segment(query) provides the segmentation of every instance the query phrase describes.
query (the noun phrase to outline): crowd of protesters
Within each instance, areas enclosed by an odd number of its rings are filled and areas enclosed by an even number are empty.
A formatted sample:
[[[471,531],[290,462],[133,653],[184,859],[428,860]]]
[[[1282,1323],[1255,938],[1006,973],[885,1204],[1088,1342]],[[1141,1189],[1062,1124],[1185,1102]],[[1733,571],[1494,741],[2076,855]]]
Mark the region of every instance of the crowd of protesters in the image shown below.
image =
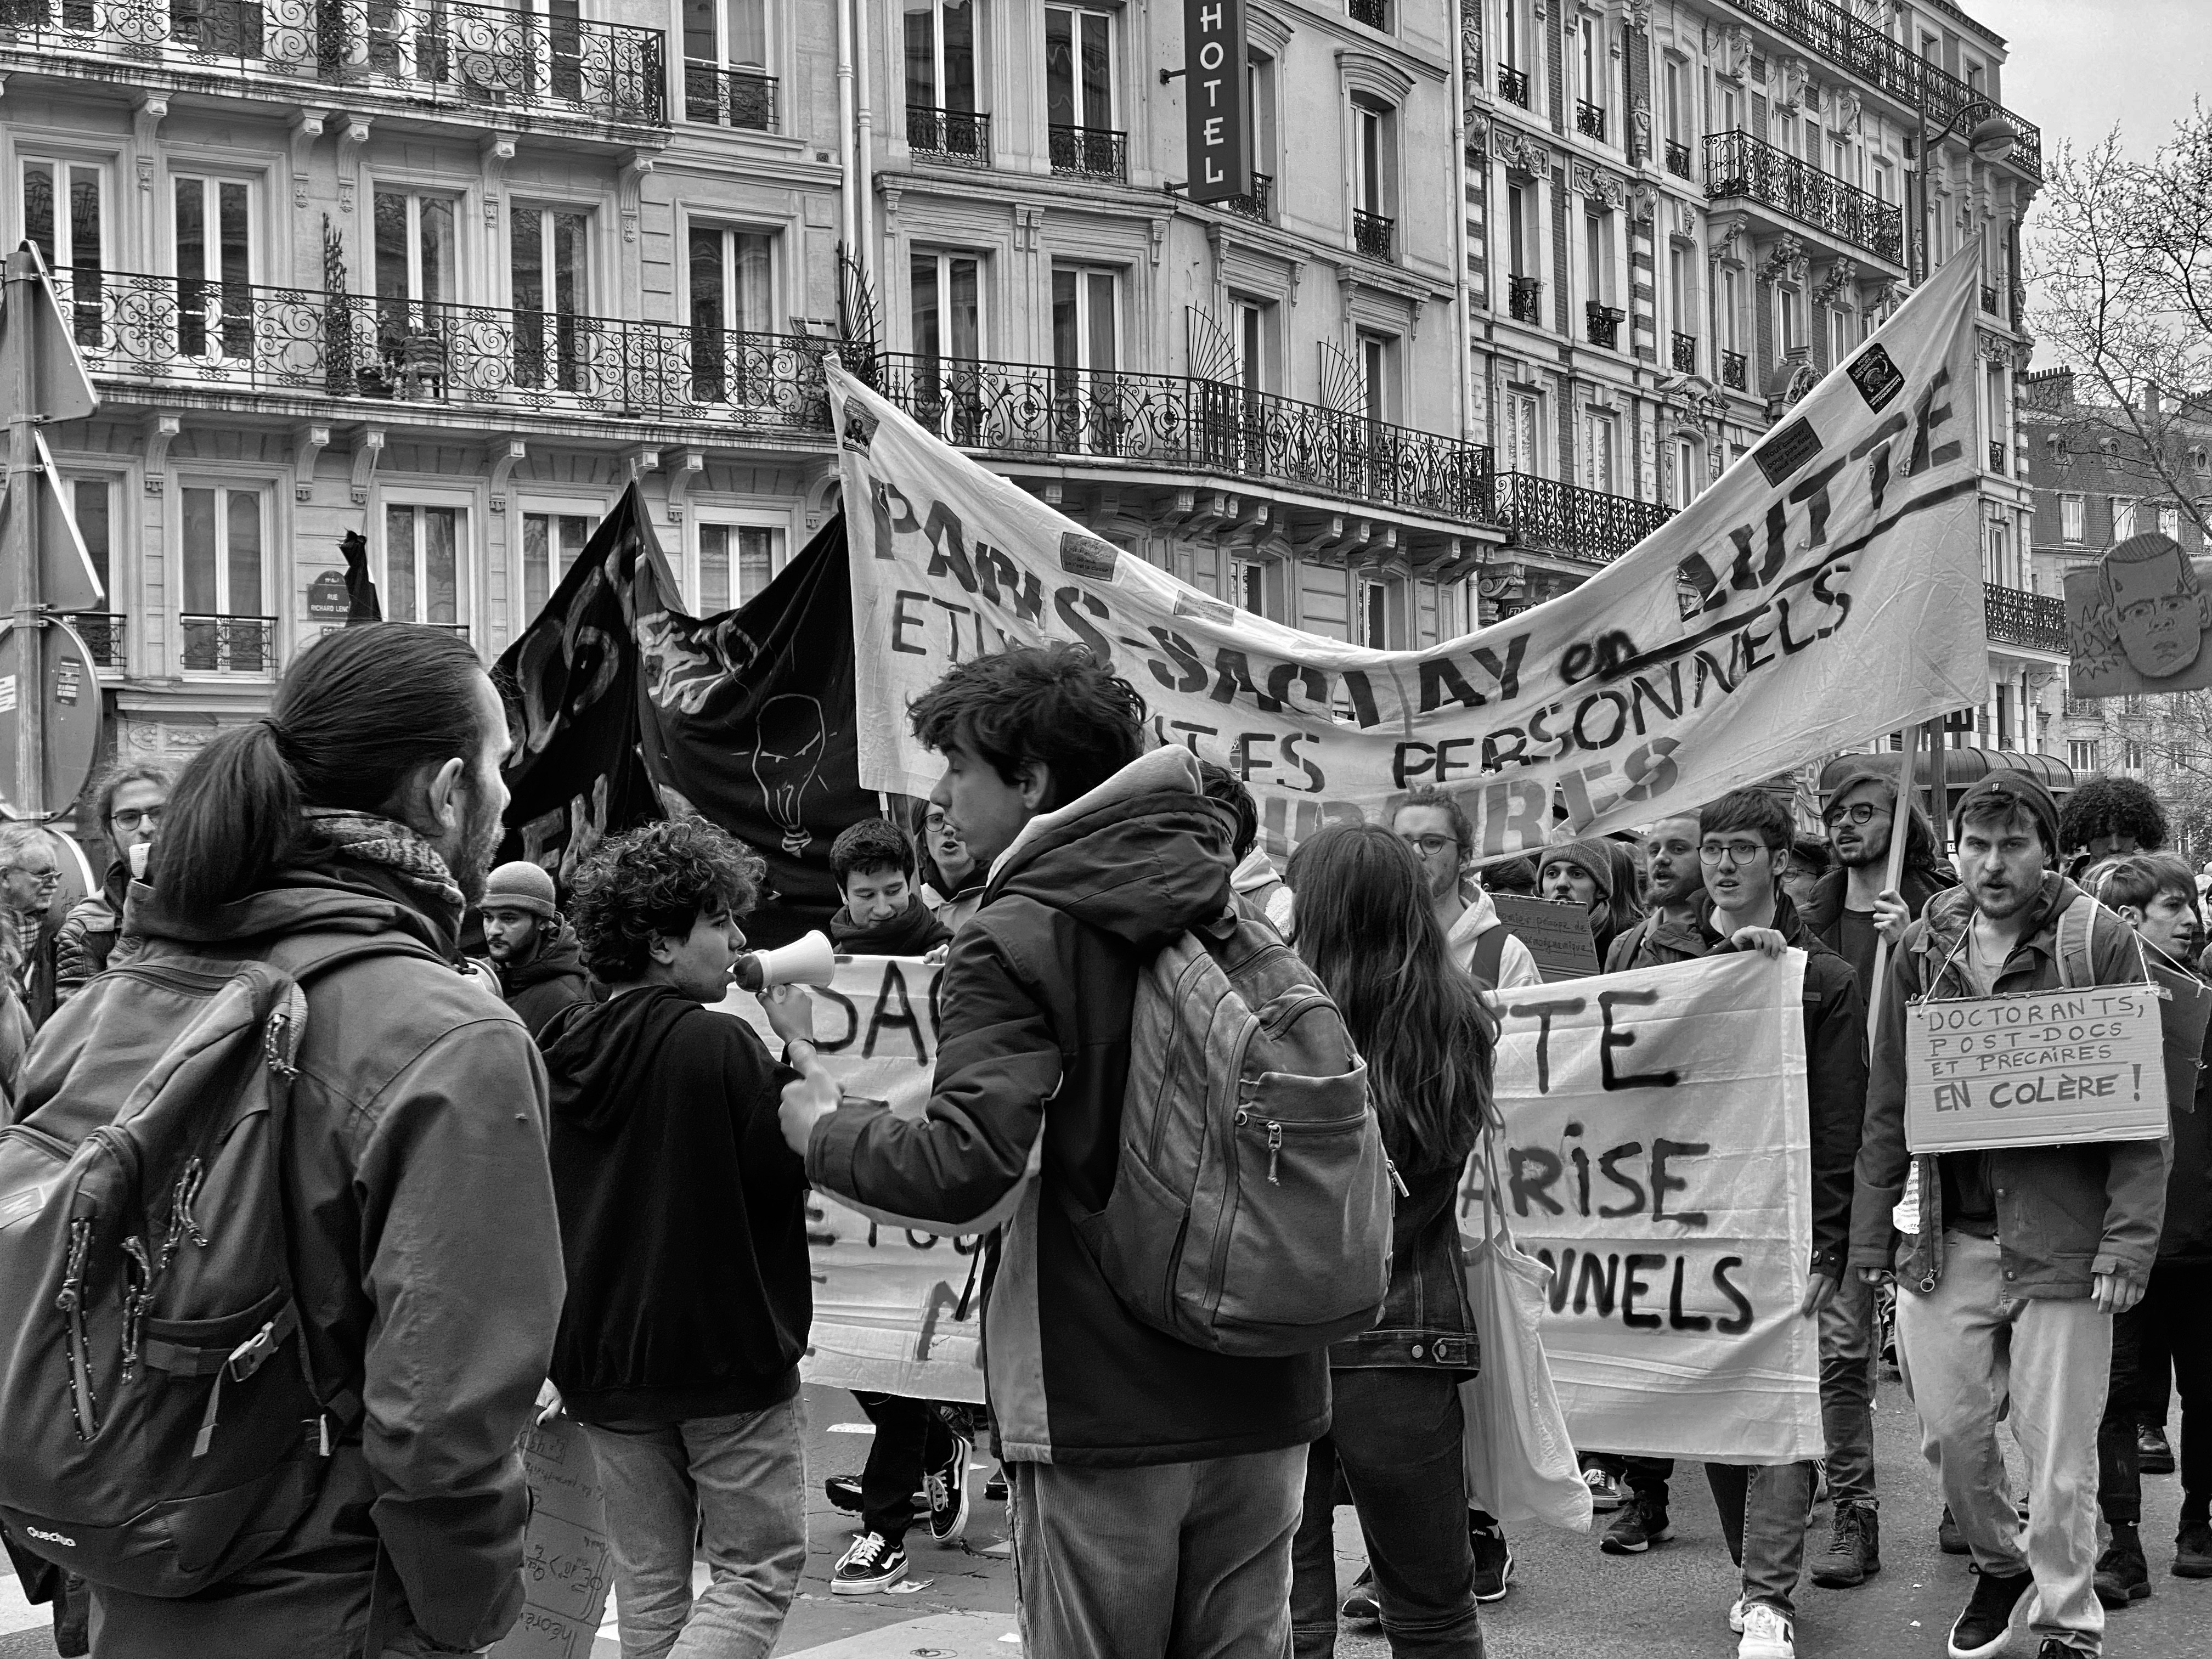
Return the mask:
[[[1450,793],[1417,788],[1382,823],[1327,828],[1278,864],[1235,777],[1149,740],[1141,697],[1078,647],[1016,648],[958,665],[912,708],[913,732],[945,768],[931,800],[836,837],[836,949],[944,961],[939,1059],[926,1117],[844,1097],[814,1043],[811,999],[790,986],[758,993],[781,1051],[715,1008],[748,974],[744,918],[763,895],[762,860],[720,829],[686,817],[612,836],[580,860],[566,902],[535,863],[491,864],[505,806],[506,711],[466,644],[429,628],[343,629],[300,655],[264,717],[216,738],[176,777],[149,765],[111,773],[88,800],[111,861],[98,890],[56,916],[57,845],[43,830],[0,827],[0,1079],[27,1120],[103,1045],[154,1042],[125,981],[344,947],[328,972],[301,970],[279,1180],[289,1197],[301,1356],[325,1415],[289,1519],[211,1588],[156,1596],[74,1577],[8,1540],[67,1652],[425,1655],[483,1650],[517,1619],[529,1500],[517,1443],[531,1423],[569,1419],[590,1448],[605,1500],[624,1659],[768,1655],[796,1595],[808,1545],[800,1370],[812,1311],[808,1192],[948,1226],[988,1212],[982,1335],[989,1409],[863,1394],[876,1434],[865,1468],[828,1486],[859,1523],[830,1588],[866,1595],[904,1577],[912,1527],[948,1543],[967,1526],[977,1443],[1003,1458],[1024,1644],[1046,1659],[1328,1655],[1342,1620],[1378,1621],[1395,1654],[1480,1659],[1480,1607],[1510,1593],[1514,1552],[1468,1488],[1461,1386],[1482,1364],[1454,1200],[1468,1158],[1502,1121],[1492,1080],[1496,1000],[1542,978],[1492,894],[1538,894],[1587,919],[1595,964],[1615,973],[1741,952],[1802,952],[1811,1221],[1802,1318],[1818,1322],[1823,1458],[1705,1468],[1738,1579],[1714,1591],[1741,1659],[1793,1659],[1799,1580],[1848,1590],[1882,1570],[1871,1409],[1886,1326],[1944,1493],[1944,1546],[1973,1556],[1974,1589],[1944,1639],[1952,1659],[1997,1652],[2025,1600],[2039,1659],[2100,1652],[2105,1612],[2151,1593],[2141,1479],[2177,1467],[2164,1427],[2179,1392],[2182,1510],[2169,1571],[2212,1578],[2212,1148],[2203,1090],[2173,1102],[2169,1139],[1912,1157],[1903,1134],[1907,1002],[2148,980],[2194,994],[2210,983],[2200,889],[2141,785],[2098,780],[2060,806],[2039,782],[2001,772],[1966,789],[1950,815],[1950,860],[1887,755],[1832,768],[1811,836],[1781,793],[1747,789],[1643,829],[1477,868],[1472,825]],[[1131,1312],[1085,1231],[1111,1195],[1140,978],[1165,943],[1227,915],[1289,940],[1345,1022],[1397,1185],[1387,1291],[1374,1328],[1304,1352],[1255,1357],[1183,1343]],[[1670,1540],[1671,1462],[1592,1448],[1583,1461],[1605,1555],[1642,1555]],[[1335,1578],[1335,1511],[1349,1503],[1364,1536],[1369,1569],[1344,1595]],[[2002,1418],[2026,1455],[2021,1508],[1996,1433]]]

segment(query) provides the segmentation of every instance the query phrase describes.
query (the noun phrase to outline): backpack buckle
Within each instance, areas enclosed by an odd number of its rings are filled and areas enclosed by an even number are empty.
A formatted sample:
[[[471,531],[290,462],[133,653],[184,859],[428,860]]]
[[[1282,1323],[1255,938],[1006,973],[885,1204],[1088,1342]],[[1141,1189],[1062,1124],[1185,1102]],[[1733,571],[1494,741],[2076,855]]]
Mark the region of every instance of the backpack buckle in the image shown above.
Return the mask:
[[[234,1380],[244,1381],[251,1377],[274,1352],[281,1340],[276,1331],[276,1321],[271,1320],[258,1333],[234,1350],[226,1361],[225,1368]]]

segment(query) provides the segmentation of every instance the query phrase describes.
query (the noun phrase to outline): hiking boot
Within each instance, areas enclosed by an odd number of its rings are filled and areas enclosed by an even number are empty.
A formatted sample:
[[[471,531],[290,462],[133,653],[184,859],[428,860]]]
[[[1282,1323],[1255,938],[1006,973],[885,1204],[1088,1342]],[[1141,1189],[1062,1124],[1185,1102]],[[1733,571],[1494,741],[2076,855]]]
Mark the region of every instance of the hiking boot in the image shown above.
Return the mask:
[[[1376,1591],[1372,1568],[1363,1570],[1340,1606],[1340,1613],[1344,1620],[1363,1625],[1380,1623],[1380,1607]]]
[[[1644,1553],[1653,1545],[1672,1538],[1667,1504],[1643,1494],[1634,1494],[1601,1538],[1601,1547],[1605,1553],[1620,1555]]]
[[[841,1595],[864,1595],[882,1591],[906,1577],[909,1562],[902,1543],[894,1544],[880,1533],[869,1531],[860,1534],[834,1569],[831,1583],[833,1593]]]
[[[2138,1430],[2137,1443],[2140,1472],[2144,1474],[2166,1474],[2174,1473],[2177,1467],[2174,1454],[2162,1425],[2143,1425]]]
[[[1826,1588],[1852,1588],[1862,1584],[1868,1577],[1881,1570],[1878,1520],[1875,1510],[1869,1504],[1847,1499],[1834,1504],[1830,1541],[1826,1551],[1814,1557],[1808,1565],[1814,1583]]]
[[[1743,1627],[1737,1651],[1739,1659],[1796,1659],[1791,1620],[1778,1609],[1765,1602],[1750,1602],[1745,1606]]]
[[[1474,1565],[1474,1598],[1479,1603],[1490,1604],[1504,1599],[1515,1566],[1515,1559],[1501,1524],[1480,1524],[1470,1518],[1469,1534]]]
[[[2097,1597],[2107,1608],[2118,1608],[2151,1595],[2147,1565],[2136,1525],[2118,1522],[2112,1527],[2112,1540],[2097,1563],[2093,1583]]]
[[[1937,1534],[1940,1550],[1946,1554],[1957,1556],[1969,1554],[1969,1547],[1948,1504],[1942,1512]]]
[[[1601,1468],[1593,1467],[1583,1470],[1583,1479],[1591,1495],[1593,1513],[1602,1514],[1619,1510],[1626,1500],[1623,1484],[1618,1476]]]
[[[957,1430],[951,1432],[951,1453],[942,1464],[924,1470],[923,1492],[927,1500],[928,1529],[933,1540],[941,1545],[957,1541],[967,1526],[970,1513],[970,1495],[968,1477],[972,1442]]]
[[[824,1495],[836,1509],[847,1513],[860,1513],[863,1508],[861,1480],[854,1474],[827,1478],[824,1482]]]
[[[2033,1588],[2033,1573],[2024,1571],[2013,1575],[1977,1574],[1972,1596],[1950,1630],[1948,1644],[1948,1659],[1977,1659],[1996,1654],[2005,1644],[2013,1613],[2021,1597]]]
[[[2203,1521],[2184,1521],[2179,1527],[2176,1540],[2176,1554],[2171,1571],[2174,1576],[2194,1579],[2212,1578],[2212,1525]]]

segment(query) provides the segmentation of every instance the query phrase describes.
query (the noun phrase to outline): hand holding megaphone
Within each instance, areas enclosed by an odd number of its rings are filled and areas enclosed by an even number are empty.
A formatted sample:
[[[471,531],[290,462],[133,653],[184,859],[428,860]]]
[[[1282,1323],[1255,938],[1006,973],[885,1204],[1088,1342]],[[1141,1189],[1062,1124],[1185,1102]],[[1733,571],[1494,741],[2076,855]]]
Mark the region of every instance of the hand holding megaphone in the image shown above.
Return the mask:
[[[827,986],[832,982],[835,972],[835,950],[825,934],[817,930],[811,932],[784,947],[740,956],[733,970],[733,980],[739,988],[756,994],[769,987],[804,984]]]
[[[814,1124],[822,1117],[836,1110],[842,1098],[841,1087],[817,1055],[805,1054],[799,1061],[799,1078],[784,1085],[779,1109],[780,1123],[787,1143],[801,1158],[806,1156]]]

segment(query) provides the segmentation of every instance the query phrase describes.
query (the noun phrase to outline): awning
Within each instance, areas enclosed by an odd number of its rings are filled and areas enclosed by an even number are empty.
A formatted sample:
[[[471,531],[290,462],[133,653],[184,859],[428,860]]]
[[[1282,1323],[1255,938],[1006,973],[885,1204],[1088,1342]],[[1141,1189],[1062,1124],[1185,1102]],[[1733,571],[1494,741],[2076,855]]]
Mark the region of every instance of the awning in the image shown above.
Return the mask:
[[[1946,793],[1954,797],[1993,772],[2019,771],[2042,783],[2057,797],[2070,794],[2078,786],[2074,769],[2050,756],[2001,750],[1968,747],[1944,750]],[[1824,797],[1846,768],[1875,759],[1894,764],[1894,751],[1879,751],[1874,754],[1856,754],[1836,757],[1822,768],[1819,787]],[[1931,787],[1932,756],[1924,748],[1914,756],[1915,787],[1923,792]]]

